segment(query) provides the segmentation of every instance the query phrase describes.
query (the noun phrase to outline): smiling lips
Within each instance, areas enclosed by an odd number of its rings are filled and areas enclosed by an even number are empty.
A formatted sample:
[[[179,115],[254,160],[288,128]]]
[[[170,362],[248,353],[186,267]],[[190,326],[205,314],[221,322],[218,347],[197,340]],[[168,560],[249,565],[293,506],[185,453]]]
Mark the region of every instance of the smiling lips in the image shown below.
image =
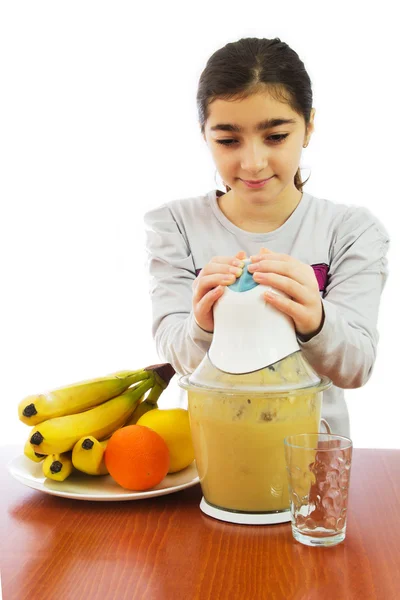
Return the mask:
[[[242,180],[245,181],[247,183],[257,184],[263,182],[267,180],[268,178],[267,179],[255,180]]]
[[[274,176],[271,177],[263,180],[253,181],[241,180],[249,187],[261,187],[267,182],[271,180]]]

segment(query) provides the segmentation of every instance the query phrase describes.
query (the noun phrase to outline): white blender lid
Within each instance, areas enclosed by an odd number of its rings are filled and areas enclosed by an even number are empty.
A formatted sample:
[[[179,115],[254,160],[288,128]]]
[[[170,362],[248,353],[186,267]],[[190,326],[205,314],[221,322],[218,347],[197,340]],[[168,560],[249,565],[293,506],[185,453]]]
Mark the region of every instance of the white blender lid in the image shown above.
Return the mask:
[[[209,358],[212,364],[223,372],[234,374],[241,374],[259,370],[277,362],[300,349],[296,336],[293,320],[264,300],[263,293],[268,290],[284,296],[282,292],[255,282],[252,276],[247,270],[247,265],[251,261],[247,259],[241,276],[231,285],[225,287],[223,294],[214,305],[214,333],[212,342],[209,352]]]

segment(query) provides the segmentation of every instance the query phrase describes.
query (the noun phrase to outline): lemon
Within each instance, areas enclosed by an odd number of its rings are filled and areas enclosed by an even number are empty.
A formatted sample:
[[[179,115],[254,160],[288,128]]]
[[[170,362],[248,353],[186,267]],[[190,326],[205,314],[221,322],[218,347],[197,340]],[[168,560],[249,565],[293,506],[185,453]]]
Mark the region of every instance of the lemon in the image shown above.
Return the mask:
[[[163,438],[167,445],[170,453],[170,467],[168,473],[173,473],[182,470],[193,462],[194,458],[194,452],[190,428],[189,415],[187,410],[178,408],[173,409],[155,409],[146,413],[137,421],[137,425],[145,426],[156,432]]]

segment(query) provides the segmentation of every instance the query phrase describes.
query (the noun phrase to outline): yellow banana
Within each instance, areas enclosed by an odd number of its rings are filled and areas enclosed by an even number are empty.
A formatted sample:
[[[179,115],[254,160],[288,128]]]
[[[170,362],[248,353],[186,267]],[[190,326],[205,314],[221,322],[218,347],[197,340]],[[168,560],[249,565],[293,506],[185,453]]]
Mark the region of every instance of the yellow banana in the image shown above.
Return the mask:
[[[107,401],[100,405],[81,413],[63,416],[47,420],[33,428],[30,441],[36,452],[45,454],[62,453],[72,449],[76,443],[81,437],[91,435],[97,439],[103,439],[110,435],[117,429],[123,426],[132,414],[140,398],[154,385],[154,375],[149,371],[149,377],[118,396]]]
[[[24,455],[31,460],[38,463],[44,460],[46,456],[45,454],[40,454],[35,452],[31,444],[30,443],[30,439],[28,439],[25,444],[24,449]]]
[[[145,400],[144,400],[138,404],[129,420],[125,423],[125,426],[130,425],[136,424],[140,417],[147,412],[151,410],[159,408],[157,403],[153,404],[147,401],[147,399]]]
[[[73,470],[73,466],[71,458],[71,452],[64,453],[54,453],[49,455],[44,459],[43,464],[43,473],[46,477],[56,481],[63,481],[71,474]]]
[[[120,371],[104,377],[88,380],[63,387],[38,395],[27,396],[19,403],[18,410],[19,419],[29,425],[39,424],[49,419],[82,412],[100,404],[124,392],[133,384],[150,377],[151,373],[144,369],[133,371]]]
[[[104,461],[104,452],[110,438],[108,438],[99,442],[94,436],[83,436],[74,446],[72,452],[72,462],[75,468],[82,472],[92,475],[104,475],[109,473]]]

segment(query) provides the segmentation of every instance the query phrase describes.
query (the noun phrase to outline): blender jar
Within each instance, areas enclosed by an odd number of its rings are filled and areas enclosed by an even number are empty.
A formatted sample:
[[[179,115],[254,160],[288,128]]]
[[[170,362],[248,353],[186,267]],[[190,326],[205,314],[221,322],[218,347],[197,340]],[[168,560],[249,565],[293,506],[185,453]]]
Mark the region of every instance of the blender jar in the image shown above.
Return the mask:
[[[223,371],[212,365],[208,353],[193,374],[180,377],[178,385],[187,391],[189,415],[196,462],[204,498],[200,506],[203,512],[220,519],[240,523],[274,523],[290,521],[289,500],[283,441],[286,436],[298,433],[318,433],[320,426],[323,391],[333,384],[328,378],[318,376],[299,350],[277,362],[257,371],[243,374],[234,374]],[[258,519],[251,519],[251,515],[258,515]]]

